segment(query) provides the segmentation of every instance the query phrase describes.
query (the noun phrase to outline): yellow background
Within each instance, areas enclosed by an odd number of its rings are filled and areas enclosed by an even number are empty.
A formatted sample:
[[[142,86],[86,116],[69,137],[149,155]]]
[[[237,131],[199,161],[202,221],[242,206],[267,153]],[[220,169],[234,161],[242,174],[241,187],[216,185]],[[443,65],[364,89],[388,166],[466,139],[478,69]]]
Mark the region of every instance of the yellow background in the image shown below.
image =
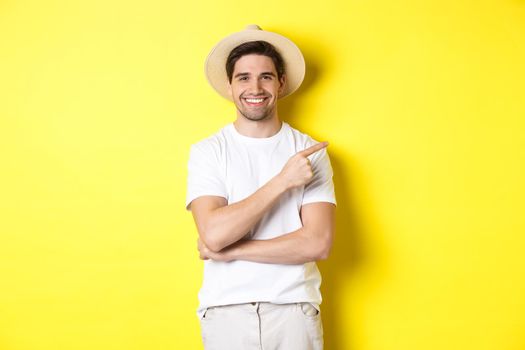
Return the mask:
[[[252,23],[288,36],[303,49],[308,65],[306,81],[297,94],[283,100],[279,111],[284,120],[319,140],[329,140],[339,207],[336,239],[331,258],[319,265],[324,276],[322,305],[327,350],[525,349],[525,214],[525,120],[525,4],[524,0],[446,1],[331,1],[315,2],[270,0],[265,2],[233,1],[2,0],[0,8],[0,350],[119,349],[201,349],[196,311],[202,266],[196,250],[196,232],[190,213],[184,211],[186,168],[189,146],[234,120],[234,107],[213,92],[203,76],[203,62],[210,48],[223,37]]]

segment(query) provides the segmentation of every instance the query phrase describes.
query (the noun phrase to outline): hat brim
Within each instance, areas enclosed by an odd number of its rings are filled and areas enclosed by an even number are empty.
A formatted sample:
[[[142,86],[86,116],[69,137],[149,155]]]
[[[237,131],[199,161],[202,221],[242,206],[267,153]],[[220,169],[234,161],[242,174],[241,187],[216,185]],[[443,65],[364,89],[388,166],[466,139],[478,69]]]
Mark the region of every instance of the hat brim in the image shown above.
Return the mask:
[[[209,83],[220,95],[229,100],[232,100],[229,91],[229,83],[226,71],[226,61],[231,51],[236,47],[246,42],[262,40],[267,42],[273,45],[282,57],[285,65],[286,84],[284,89],[278,98],[282,98],[289,95],[298,89],[304,79],[305,71],[305,60],[299,48],[289,39],[279,34],[258,29],[247,29],[228,36],[222,40],[212,49],[207,57],[205,64],[205,74]]]

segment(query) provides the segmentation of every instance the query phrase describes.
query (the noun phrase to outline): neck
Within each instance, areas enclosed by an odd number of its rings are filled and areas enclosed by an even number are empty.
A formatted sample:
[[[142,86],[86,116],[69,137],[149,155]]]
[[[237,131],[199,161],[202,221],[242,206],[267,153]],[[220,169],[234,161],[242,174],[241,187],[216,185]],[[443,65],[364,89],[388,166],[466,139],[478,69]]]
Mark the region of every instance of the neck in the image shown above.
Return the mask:
[[[282,124],[276,113],[270,118],[259,121],[253,121],[248,119],[241,115],[238,115],[236,121],[233,123],[237,131],[241,134],[248,137],[259,138],[265,138],[270,137],[276,134],[280,131]]]

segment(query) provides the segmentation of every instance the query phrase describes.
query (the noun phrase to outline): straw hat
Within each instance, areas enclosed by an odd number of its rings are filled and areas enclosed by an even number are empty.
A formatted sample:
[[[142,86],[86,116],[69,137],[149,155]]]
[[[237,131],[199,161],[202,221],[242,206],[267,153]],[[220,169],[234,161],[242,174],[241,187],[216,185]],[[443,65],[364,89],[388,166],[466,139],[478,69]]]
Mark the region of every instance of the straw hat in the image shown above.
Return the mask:
[[[238,46],[246,42],[262,40],[272,44],[283,58],[287,80],[285,88],[279,98],[289,95],[299,88],[304,78],[305,72],[305,63],[304,58],[299,48],[289,39],[279,34],[262,30],[258,25],[248,25],[245,30],[229,35],[218,43],[209,53],[205,63],[205,74],[209,83],[219,94],[227,99],[231,100],[228,90],[229,84],[226,71],[226,61],[231,51]]]

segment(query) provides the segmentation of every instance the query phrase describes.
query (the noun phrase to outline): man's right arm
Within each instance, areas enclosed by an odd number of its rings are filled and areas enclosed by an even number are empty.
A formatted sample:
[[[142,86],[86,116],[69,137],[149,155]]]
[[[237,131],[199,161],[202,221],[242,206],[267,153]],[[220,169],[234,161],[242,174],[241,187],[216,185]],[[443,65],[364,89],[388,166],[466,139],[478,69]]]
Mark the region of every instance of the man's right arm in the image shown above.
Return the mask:
[[[310,162],[307,157],[312,154],[327,146],[327,143],[319,143],[296,154],[290,158],[280,173],[274,177],[250,196],[241,201],[228,205],[225,198],[217,196],[204,196],[194,199],[191,204],[192,213],[201,239],[210,250],[217,252],[243,238],[275,203],[282,194],[292,188],[304,185],[312,179],[313,175]]]
[[[200,237],[212,251],[219,251],[243,238],[275,203],[278,199],[287,190],[286,183],[277,175],[250,196],[241,201],[228,205],[225,198],[217,196],[203,196],[196,199],[191,203],[192,212]]]

